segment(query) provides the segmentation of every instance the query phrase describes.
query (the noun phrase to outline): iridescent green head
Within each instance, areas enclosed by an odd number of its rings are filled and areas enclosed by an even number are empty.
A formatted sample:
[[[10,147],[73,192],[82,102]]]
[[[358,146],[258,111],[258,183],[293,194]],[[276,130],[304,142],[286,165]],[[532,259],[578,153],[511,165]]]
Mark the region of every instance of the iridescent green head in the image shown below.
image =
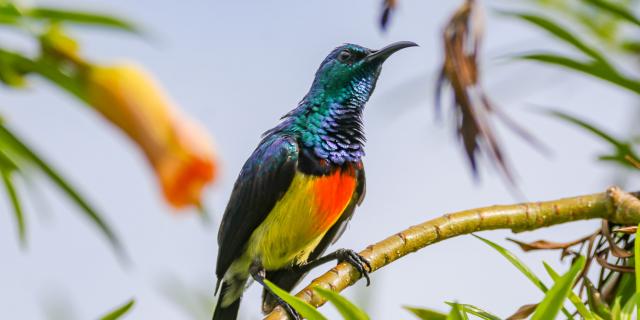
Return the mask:
[[[276,127],[266,133],[267,138],[273,135],[282,134],[295,136],[303,148],[303,158],[309,160],[301,162],[308,172],[327,173],[319,169],[319,163],[339,165],[346,163],[359,161],[364,154],[364,134],[361,117],[363,108],[374,90],[383,62],[396,51],[417,45],[412,42],[404,41],[394,43],[379,50],[373,50],[352,44],[346,44],[335,49],[324,59],[316,73],[311,89],[296,108],[283,117],[283,121]]]
[[[335,49],[324,59],[317,72],[311,90],[312,92],[322,91],[325,95],[339,95],[335,98],[339,98],[345,93],[343,89],[347,88],[362,89],[362,91],[357,90],[352,94],[369,96],[372,92],[384,61],[395,52],[408,47],[417,46],[415,43],[407,41],[400,41],[387,46],[379,50],[374,50],[353,44],[346,44]],[[362,85],[370,84],[366,86]]]

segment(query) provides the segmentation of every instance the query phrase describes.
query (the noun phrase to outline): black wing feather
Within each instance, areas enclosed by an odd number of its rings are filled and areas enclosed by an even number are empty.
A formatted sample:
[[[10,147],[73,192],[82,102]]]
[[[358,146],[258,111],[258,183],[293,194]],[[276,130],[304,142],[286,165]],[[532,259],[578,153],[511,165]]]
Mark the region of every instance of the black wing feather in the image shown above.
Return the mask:
[[[280,198],[286,193],[297,170],[298,146],[295,140],[288,136],[274,134],[265,137],[244,165],[235,184],[222,220],[218,236],[219,249],[216,270],[217,278],[221,280],[232,262],[244,252],[247,242],[254,231],[265,219]]]

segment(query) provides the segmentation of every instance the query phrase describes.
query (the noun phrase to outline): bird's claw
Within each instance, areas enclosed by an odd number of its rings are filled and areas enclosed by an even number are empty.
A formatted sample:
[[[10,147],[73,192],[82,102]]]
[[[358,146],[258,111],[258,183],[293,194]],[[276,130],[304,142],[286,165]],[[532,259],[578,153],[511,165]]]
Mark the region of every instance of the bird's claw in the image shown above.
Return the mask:
[[[366,285],[369,286],[371,281],[370,280],[369,274],[372,270],[371,264],[363,257],[359,254],[352,250],[346,249],[341,249],[337,251],[338,255],[338,262],[346,262],[350,264],[360,272],[362,276],[366,279]]]

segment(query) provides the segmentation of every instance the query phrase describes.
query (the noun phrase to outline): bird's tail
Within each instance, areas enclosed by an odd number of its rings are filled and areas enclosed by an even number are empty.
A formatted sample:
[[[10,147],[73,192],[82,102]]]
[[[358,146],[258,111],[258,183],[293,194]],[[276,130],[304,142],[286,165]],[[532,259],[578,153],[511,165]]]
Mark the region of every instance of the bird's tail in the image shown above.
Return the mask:
[[[213,316],[213,320],[236,320],[238,313],[241,300],[241,297],[239,297],[234,301],[226,306],[224,305],[225,299],[225,294],[233,294],[233,290],[231,290],[231,285],[224,281],[222,284],[220,295],[217,303],[215,309]]]

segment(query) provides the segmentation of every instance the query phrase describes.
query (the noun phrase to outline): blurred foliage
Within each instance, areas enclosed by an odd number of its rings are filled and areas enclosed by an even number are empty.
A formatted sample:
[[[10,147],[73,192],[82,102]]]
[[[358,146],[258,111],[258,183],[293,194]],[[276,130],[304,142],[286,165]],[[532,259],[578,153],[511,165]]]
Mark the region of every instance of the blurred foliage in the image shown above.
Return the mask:
[[[210,137],[198,124],[187,116],[172,102],[152,76],[133,63],[110,66],[103,66],[92,62],[81,54],[81,45],[65,30],[68,25],[89,26],[126,32],[133,34],[141,34],[140,28],[121,18],[99,13],[33,6],[23,6],[14,1],[0,0],[0,27],[29,39],[36,44],[38,49],[35,53],[17,51],[4,44],[0,45],[0,82],[13,90],[29,86],[31,74],[40,76],[90,106],[129,137],[145,155],[154,170],[167,202],[176,208],[193,206],[201,208],[202,191],[214,179],[216,169],[215,156]],[[0,172],[5,189],[13,209],[20,241],[24,245],[27,240],[27,226],[19,181],[29,170],[41,172],[88,217],[108,239],[120,255],[123,251],[119,241],[101,213],[47,161],[10,129],[6,122],[0,122]]]
[[[0,1],[0,27],[22,34],[27,30],[27,36],[40,45],[40,54],[33,58],[5,47],[0,46],[0,81],[10,88],[22,88],[28,85],[26,76],[32,73],[40,75],[67,91],[77,96],[81,95],[81,82],[74,73],[67,71],[67,61],[61,58],[61,52],[72,57],[78,47],[77,43],[62,31],[62,23],[90,25],[131,31],[136,30],[131,24],[115,17],[85,12],[69,11],[37,7],[22,7],[10,1]],[[114,232],[95,207],[46,160],[11,130],[4,120],[0,125],[0,171],[7,194],[11,201],[21,242],[24,246],[27,240],[27,229],[20,188],[17,182],[31,171],[35,171],[44,175],[88,217],[108,239],[118,253],[122,255],[122,248]]]
[[[116,320],[120,319],[126,314],[127,314],[134,305],[136,300],[132,299],[131,300],[111,311],[105,315],[100,318],[100,320]]]
[[[539,0],[533,1],[546,10],[532,10],[521,12],[501,12],[505,16],[515,18],[546,32],[554,38],[577,52],[571,55],[552,52],[541,51],[516,55],[517,59],[533,61],[552,66],[560,67],[596,78],[640,96],[640,79],[633,70],[637,70],[638,66],[640,19],[637,14],[637,1],[627,0]],[[638,141],[634,137],[624,138],[616,138],[603,130],[597,125],[574,116],[559,112],[550,112],[551,115],[576,126],[599,138],[614,147],[614,153],[600,156],[600,160],[613,162],[626,167],[630,167],[639,159],[635,147]]]

